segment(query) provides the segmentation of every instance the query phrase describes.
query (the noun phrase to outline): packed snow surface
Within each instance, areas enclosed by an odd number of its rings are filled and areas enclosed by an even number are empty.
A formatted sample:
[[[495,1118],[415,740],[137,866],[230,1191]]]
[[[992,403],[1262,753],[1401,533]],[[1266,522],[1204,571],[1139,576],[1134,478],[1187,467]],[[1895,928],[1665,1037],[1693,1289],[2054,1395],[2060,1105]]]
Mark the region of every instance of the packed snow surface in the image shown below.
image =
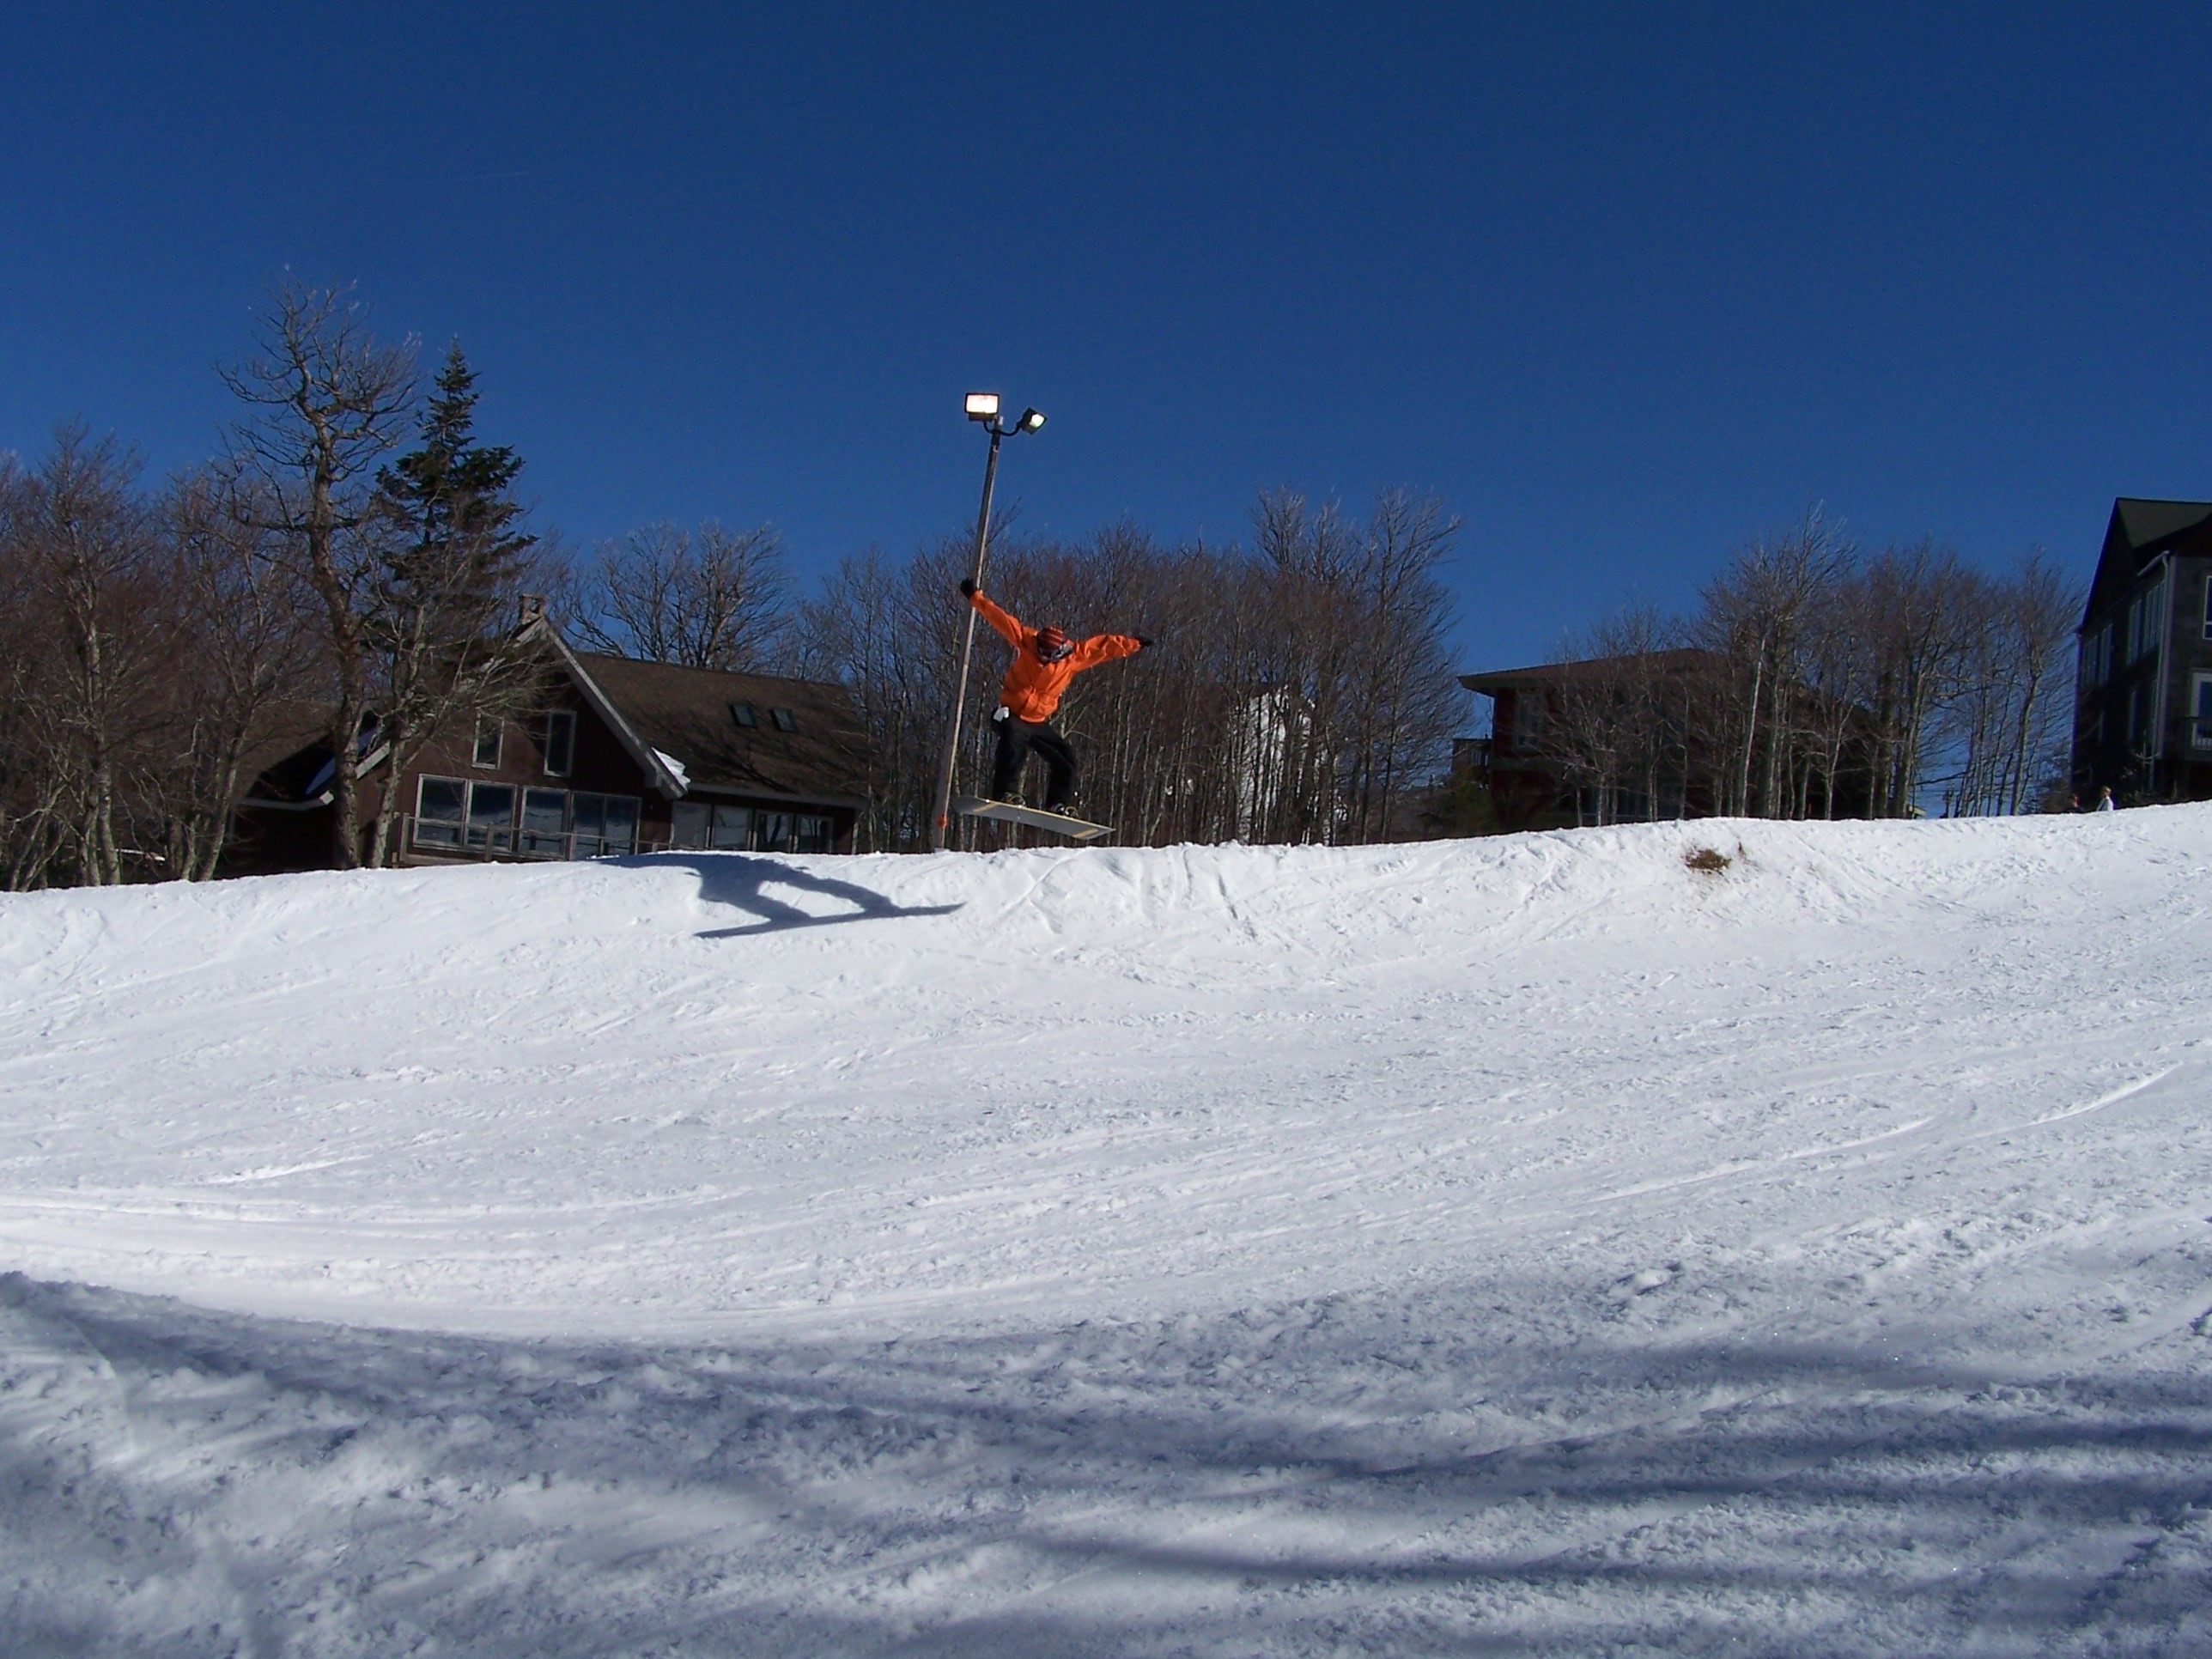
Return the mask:
[[[327,875],[0,899],[0,1648],[10,1655],[2206,1653],[2212,1637],[2212,808],[2008,822],[1818,825],[1709,822],[1373,849],[1188,848],[857,860],[684,854],[578,865]]]

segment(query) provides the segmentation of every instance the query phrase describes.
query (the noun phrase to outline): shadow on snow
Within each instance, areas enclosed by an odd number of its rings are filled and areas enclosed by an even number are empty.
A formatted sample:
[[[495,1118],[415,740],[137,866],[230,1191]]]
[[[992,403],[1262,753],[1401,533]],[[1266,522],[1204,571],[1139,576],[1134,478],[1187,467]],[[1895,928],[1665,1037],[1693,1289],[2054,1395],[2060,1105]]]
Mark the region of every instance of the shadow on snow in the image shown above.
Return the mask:
[[[772,857],[734,853],[655,854],[614,861],[624,868],[690,868],[698,876],[702,901],[751,912],[760,919],[753,923],[703,931],[695,936],[704,939],[746,937],[811,927],[947,915],[962,908],[958,903],[917,907],[901,907],[872,889],[793,866]],[[766,892],[770,886],[815,896],[852,908],[818,915]]]
[[[262,1320],[12,1273],[0,1279],[0,1612],[56,1653],[114,1643],[129,1589],[155,1577],[234,1601],[270,1650],[315,1652],[373,1638],[555,1656],[613,1651],[1069,1654],[1127,1650],[1562,1653],[1731,1643],[1737,1652],[2182,1652],[2204,1636],[2212,1542],[2212,1376],[2193,1368],[2025,1378],[1798,1346],[1729,1343],[1502,1350],[1486,1344],[1478,1298],[1325,1298],[1212,1320],[1097,1323],[1000,1337],[722,1346],[499,1340]]]

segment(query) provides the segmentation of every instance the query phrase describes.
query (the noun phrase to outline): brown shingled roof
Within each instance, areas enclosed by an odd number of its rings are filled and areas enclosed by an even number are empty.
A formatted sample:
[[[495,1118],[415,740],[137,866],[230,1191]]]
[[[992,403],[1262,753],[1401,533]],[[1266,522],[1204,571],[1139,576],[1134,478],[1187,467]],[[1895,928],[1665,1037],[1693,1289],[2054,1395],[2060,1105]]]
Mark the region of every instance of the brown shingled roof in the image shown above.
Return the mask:
[[[578,652],[576,659],[646,744],[681,763],[693,791],[729,792],[832,805],[859,805],[866,798],[868,775],[866,735],[846,689],[837,684],[690,667]],[[750,730],[738,724],[732,705],[750,704],[758,723]],[[772,716],[776,709],[789,710],[795,730],[780,730]]]

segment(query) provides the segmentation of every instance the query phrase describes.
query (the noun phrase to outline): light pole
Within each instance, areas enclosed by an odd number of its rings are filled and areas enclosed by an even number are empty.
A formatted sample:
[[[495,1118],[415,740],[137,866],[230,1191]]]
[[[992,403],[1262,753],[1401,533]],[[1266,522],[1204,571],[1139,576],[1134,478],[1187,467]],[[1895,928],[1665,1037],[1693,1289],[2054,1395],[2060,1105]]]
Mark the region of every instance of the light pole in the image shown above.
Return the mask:
[[[1015,433],[1033,433],[1042,429],[1047,417],[1033,408],[1027,409],[1011,428],[1000,419],[1000,398],[997,393],[969,393],[964,404],[968,419],[985,424],[989,441],[970,580],[980,589],[983,574],[999,453],[1003,438]],[[932,831],[932,849],[941,852],[947,842],[951,795],[977,613],[969,606],[958,662],[952,716],[943,758]]]

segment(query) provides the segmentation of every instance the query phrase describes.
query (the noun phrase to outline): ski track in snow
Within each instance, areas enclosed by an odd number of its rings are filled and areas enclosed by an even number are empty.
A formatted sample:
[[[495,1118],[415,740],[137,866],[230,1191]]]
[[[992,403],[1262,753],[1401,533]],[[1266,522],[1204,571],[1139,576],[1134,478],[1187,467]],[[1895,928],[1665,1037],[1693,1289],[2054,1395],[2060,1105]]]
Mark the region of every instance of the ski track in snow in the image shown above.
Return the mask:
[[[592,864],[332,875],[0,899],[0,1650],[12,1654],[2192,1654],[2212,1650],[2211,808],[2052,819],[1838,825],[1711,822],[1366,849],[1188,848],[848,860],[684,854]],[[1708,845],[1734,860],[1717,876],[1683,865]]]

